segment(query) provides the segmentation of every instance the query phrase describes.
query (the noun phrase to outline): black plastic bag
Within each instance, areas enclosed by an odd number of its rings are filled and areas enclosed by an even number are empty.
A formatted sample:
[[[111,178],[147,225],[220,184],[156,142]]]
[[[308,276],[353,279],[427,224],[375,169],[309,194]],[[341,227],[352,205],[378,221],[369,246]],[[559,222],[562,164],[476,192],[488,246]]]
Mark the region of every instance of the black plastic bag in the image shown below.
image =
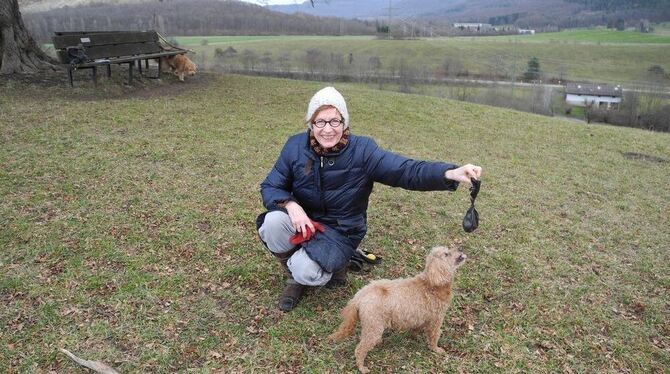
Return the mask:
[[[465,232],[469,233],[474,231],[478,227],[478,223],[479,219],[478,213],[475,207],[475,200],[480,189],[481,181],[474,178],[471,178],[470,196],[471,204],[463,219],[463,228]]]

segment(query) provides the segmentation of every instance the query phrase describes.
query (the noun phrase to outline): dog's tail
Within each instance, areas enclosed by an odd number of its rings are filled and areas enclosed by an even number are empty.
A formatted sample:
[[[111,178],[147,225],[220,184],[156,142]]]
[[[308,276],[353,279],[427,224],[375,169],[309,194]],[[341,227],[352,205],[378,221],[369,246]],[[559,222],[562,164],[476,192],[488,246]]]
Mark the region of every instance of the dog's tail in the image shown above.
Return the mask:
[[[348,336],[352,333],[359,319],[358,310],[358,304],[352,300],[343,309],[341,313],[343,320],[338,329],[329,336],[329,339],[334,342],[339,341]]]

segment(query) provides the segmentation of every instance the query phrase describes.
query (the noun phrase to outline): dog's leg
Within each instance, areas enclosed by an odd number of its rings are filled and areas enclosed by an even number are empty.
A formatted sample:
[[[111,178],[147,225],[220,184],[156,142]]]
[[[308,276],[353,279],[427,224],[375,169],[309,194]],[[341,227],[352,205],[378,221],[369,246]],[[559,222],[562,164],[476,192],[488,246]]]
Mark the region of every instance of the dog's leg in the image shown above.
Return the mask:
[[[445,353],[445,350],[437,345],[439,339],[441,334],[441,326],[444,318],[440,318],[435,321],[431,321],[426,327],[425,332],[429,347],[433,351],[440,354]]]
[[[425,328],[421,327],[423,328],[417,328],[409,330],[410,335],[412,339],[419,340],[421,339],[424,334],[425,336]]]
[[[355,355],[357,367],[361,373],[365,374],[369,372],[369,369],[364,365],[364,361],[369,351],[377,345],[382,339],[384,330],[383,321],[376,320],[376,316],[372,318],[367,318],[367,322],[364,318],[361,318],[361,339],[355,350]]]

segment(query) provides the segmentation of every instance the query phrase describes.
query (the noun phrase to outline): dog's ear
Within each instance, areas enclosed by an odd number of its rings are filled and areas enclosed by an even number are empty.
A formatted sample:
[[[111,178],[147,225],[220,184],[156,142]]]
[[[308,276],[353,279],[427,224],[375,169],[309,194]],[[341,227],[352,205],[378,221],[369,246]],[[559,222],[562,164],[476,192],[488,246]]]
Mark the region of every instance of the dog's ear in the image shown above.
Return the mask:
[[[426,272],[429,283],[434,286],[443,286],[449,283],[451,278],[450,274],[450,270],[447,265],[445,259],[440,259],[436,257],[440,255],[439,253],[431,253],[428,257],[426,263]]]

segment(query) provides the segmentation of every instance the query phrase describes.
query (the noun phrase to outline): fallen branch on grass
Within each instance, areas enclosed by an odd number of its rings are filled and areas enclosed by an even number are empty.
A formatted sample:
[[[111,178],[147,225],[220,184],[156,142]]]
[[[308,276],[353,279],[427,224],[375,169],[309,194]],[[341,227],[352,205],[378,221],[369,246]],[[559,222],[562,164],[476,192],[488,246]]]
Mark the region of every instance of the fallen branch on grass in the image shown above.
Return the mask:
[[[76,356],[67,350],[62,348],[59,350],[65,354],[78,364],[88,368],[98,373],[105,374],[121,374],[115,370],[107,365],[98,361],[91,361],[82,359]]]

